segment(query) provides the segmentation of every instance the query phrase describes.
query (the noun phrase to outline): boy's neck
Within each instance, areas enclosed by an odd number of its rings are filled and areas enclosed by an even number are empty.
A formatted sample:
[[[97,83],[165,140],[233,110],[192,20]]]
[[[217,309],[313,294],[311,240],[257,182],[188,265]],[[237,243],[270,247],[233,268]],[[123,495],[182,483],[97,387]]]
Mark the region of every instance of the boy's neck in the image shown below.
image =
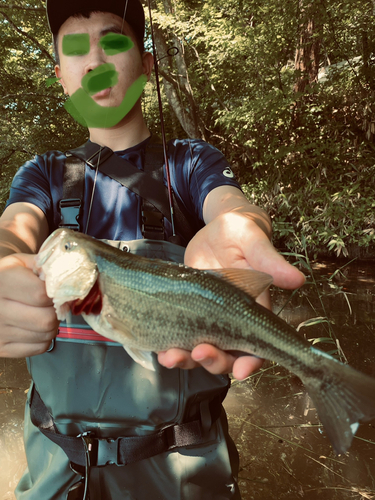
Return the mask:
[[[95,128],[89,129],[91,141],[102,146],[106,146],[114,151],[122,151],[138,144],[146,139],[151,135],[141,114],[136,114],[136,115],[121,122],[117,125],[109,129],[103,128]]]

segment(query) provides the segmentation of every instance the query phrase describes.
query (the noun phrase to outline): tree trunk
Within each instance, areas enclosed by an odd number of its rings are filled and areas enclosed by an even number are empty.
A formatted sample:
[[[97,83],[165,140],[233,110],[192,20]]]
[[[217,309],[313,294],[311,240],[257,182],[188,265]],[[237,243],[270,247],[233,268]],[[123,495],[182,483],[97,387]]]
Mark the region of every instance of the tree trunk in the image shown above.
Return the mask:
[[[322,24],[317,11],[313,8],[316,2],[309,0],[300,0],[300,13],[301,17],[299,42],[296,50],[295,59],[295,69],[299,72],[294,87],[295,92],[299,92],[304,93],[307,86],[316,83],[318,77],[320,58],[320,51],[322,31]]]
[[[296,99],[292,115],[292,125],[296,130],[302,125],[303,119],[303,110],[307,87],[312,86],[317,82],[319,69],[320,57],[320,49],[323,33],[323,19],[320,5],[317,0],[299,0],[299,14],[300,20],[299,39],[297,45],[295,56],[295,60],[296,78],[294,86],[294,90],[296,94],[300,94]]]
[[[183,42],[174,34],[170,37],[171,44],[166,43],[166,35],[155,22],[154,27],[154,33],[157,56],[159,60],[159,72],[163,79],[165,92],[169,103],[182,127],[190,138],[205,138],[205,129],[199,118],[199,108],[195,100],[192,88],[190,84],[187,66],[185,59],[185,51]],[[170,0],[163,0],[164,10],[167,14],[173,13],[173,7]],[[173,57],[165,57],[172,45],[180,51]],[[156,2],[153,0],[151,3],[152,8],[156,9]]]

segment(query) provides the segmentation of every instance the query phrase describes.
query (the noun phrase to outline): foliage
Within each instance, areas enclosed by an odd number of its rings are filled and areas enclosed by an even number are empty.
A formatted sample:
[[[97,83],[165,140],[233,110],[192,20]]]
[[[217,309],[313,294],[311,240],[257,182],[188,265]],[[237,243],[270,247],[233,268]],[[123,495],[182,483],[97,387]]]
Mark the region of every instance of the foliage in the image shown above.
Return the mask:
[[[274,244],[289,251],[300,252],[303,236],[311,256],[322,252],[334,256],[347,256],[356,247],[373,248],[375,233],[373,179],[374,175],[375,99],[375,45],[374,0],[227,0],[223,3],[216,0],[152,0],[154,22],[163,43],[158,48],[159,59],[167,54],[159,53],[160,47],[179,46],[180,56],[163,59],[161,83],[172,85],[175,92],[162,95],[168,137],[185,136],[192,130],[222,150],[232,165],[249,198],[265,207],[274,219]],[[54,61],[42,0],[17,0],[10,10],[6,0],[0,0],[0,158],[1,180],[0,203],[4,202],[11,177],[19,165],[36,153],[56,148],[63,150],[83,142],[88,133],[73,121],[63,108],[65,98],[58,83],[47,88],[44,81],[53,75]],[[147,85],[143,104],[148,125],[153,132],[159,131],[159,116],[155,86]],[[313,79],[308,57],[327,71],[321,80]],[[295,69],[296,54],[305,62],[306,72]],[[199,122],[187,128],[188,118],[199,116]],[[304,78],[307,84],[301,87],[296,84]]]
[[[374,197],[372,186],[374,166],[375,100],[372,55],[375,51],[374,3],[355,0],[287,1],[283,2],[260,0],[229,0],[223,5],[214,0],[191,3],[183,0],[173,1],[174,11],[166,13],[160,0],[157,20],[164,29],[184,40],[191,83],[200,106],[200,114],[211,142],[218,146],[232,163],[247,195],[270,212],[274,222],[274,239],[277,246],[297,252],[301,251],[301,235],[305,238],[311,256],[320,253],[346,257],[355,247],[372,248],[375,236]],[[302,93],[296,93],[295,82],[302,76],[294,67],[294,59],[309,15],[314,19],[313,43],[319,47],[320,67],[331,68],[322,83],[311,80]]]
[[[18,167],[37,153],[53,149],[67,149],[74,144],[83,142],[88,133],[73,121],[63,108],[64,97],[58,86],[47,88],[45,79],[54,76],[54,62],[52,57],[51,38],[47,28],[44,14],[45,6],[40,0],[32,0],[27,3],[28,10],[24,10],[14,5],[10,10],[5,0],[0,0],[0,7],[0,132],[0,159],[1,179],[0,202],[2,206],[6,198],[11,179]]]

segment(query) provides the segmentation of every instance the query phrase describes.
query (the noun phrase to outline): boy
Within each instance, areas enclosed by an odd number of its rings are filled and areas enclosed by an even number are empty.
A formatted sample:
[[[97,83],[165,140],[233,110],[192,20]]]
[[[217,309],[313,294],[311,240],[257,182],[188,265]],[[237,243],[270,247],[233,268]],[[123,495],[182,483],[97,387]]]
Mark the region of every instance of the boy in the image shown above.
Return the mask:
[[[55,342],[58,324],[51,300],[46,296],[44,284],[33,272],[34,256],[45,239],[59,224],[61,215],[58,208],[63,195],[65,154],[53,150],[28,162],[16,174],[7,206],[0,220],[0,356],[26,357],[33,382],[26,408],[25,439],[28,467],[16,490],[17,499],[168,499],[240,499],[235,478],[238,458],[228,434],[221,402],[228,388],[228,378],[222,374],[232,372],[240,380],[261,366],[261,361],[251,356],[238,357],[207,345],[198,346],[191,352],[175,349],[157,355],[160,365],[156,372],[148,372],[132,361],[118,344],[105,342],[93,333],[93,340],[85,341],[76,333],[63,339],[61,328]],[[47,13],[58,54],[56,74],[75,107],[74,116],[88,123],[91,143],[111,149],[142,171],[150,138],[140,104],[141,83],[150,78],[153,63],[151,55],[143,50],[144,14],[139,0],[47,0]],[[205,225],[190,241],[185,252],[185,264],[198,268],[251,267],[272,274],[277,287],[295,288],[303,284],[303,276],[277,253],[270,243],[271,230],[269,216],[246,200],[231,175],[229,165],[217,150],[202,141],[173,140],[169,142],[168,153],[173,189],[197,229]],[[142,239],[141,198],[125,187],[86,163],[83,208],[80,220],[81,228],[97,239],[124,241]],[[58,436],[68,436],[86,450],[80,463],[70,459],[67,447],[52,441],[42,433],[44,415],[38,415],[46,407],[50,426]],[[198,424],[199,431],[187,445],[175,437],[174,446],[151,453],[146,447],[159,435],[168,441],[171,428],[176,437],[192,424]],[[164,220],[165,238],[171,235],[170,223]],[[127,453],[134,442],[139,444],[134,453]],[[142,445],[146,452],[137,454]]]

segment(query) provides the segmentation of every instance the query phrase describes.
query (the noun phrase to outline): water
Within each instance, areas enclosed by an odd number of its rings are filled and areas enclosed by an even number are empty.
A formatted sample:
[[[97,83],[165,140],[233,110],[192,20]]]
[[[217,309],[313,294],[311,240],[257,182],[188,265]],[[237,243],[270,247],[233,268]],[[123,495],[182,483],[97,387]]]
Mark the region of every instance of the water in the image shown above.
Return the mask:
[[[22,440],[24,408],[26,395],[30,382],[24,359],[8,359],[0,358],[0,471],[0,500],[14,500],[13,491],[26,466],[26,461],[23,446],[23,438]]]
[[[335,455],[319,423],[315,409],[299,379],[280,367],[266,363],[262,372],[244,382],[235,381],[225,403],[229,418],[231,433],[240,452],[241,459],[240,484],[243,500],[316,500],[375,499],[375,422],[361,425],[348,454],[339,457]],[[310,318],[327,315],[333,324],[332,329],[347,360],[354,367],[375,377],[375,282],[372,264],[352,265],[330,279],[338,264],[322,263],[314,266],[314,275],[319,280],[317,285],[305,286],[297,293],[281,312],[282,318],[295,326]],[[328,325],[322,324],[302,328],[300,333],[311,339],[331,336]],[[273,293],[274,312],[279,312],[292,293],[278,291]],[[337,349],[335,344],[319,342],[315,345],[327,351]]]
[[[319,423],[314,407],[299,379],[280,367],[265,362],[262,372],[243,382],[235,381],[224,404],[228,413],[231,434],[240,452],[241,462],[239,478],[243,500],[347,500],[375,500],[375,422],[361,425],[350,451],[344,456],[336,457]],[[372,271],[372,264],[352,264],[330,279],[339,265],[330,263],[321,263],[314,266],[314,274],[318,280],[317,286],[309,284],[293,296],[281,313],[284,319],[295,326],[310,318],[327,315],[333,324],[332,329],[347,360],[354,367],[375,377],[375,275]],[[26,465],[22,440],[24,403],[29,384],[29,378],[24,360],[0,359],[0,500],[14,500],[13,491]],[[300,329],[309,338],[322,338],[331,336],[326,323]],[[278,312],[289,299],[291,292],[273,291],[274,312]],[[329,343],[317,343],[328,352],[337,346]]]

